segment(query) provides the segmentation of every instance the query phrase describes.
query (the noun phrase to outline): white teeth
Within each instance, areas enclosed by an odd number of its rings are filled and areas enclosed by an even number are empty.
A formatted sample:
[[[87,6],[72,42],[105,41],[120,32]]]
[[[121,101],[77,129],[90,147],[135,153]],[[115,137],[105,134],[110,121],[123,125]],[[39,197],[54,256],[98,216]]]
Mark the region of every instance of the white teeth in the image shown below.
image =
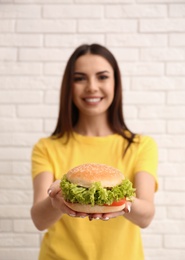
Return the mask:
[[[98,102],[102,99],[100,98],[86,98],[85,100],[86,102],[90,102],[92,103],[95,102],[93,103]]]

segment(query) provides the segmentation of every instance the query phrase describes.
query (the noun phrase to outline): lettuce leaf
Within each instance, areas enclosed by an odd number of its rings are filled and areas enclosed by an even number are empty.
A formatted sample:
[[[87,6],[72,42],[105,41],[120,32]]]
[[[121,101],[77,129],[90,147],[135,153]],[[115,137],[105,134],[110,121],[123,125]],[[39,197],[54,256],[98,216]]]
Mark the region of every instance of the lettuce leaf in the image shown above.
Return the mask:
[[[65,176],[61,179],[60,186],[65,200],[70,202],[72,203],[89,204],[93,206],[96,205],[105,205],[103,204],[111,205],[114,201],[118,201],[121,199],[125,198],[128,200],[132,200],[135,195],[135,190],[132,186],[132,184],[128,179],[124,179],[121,184],[116,186],[112,188],[103,188],[100,182],[95,182],[92,184],[90,188],[81,187],[76,184],[71,183],[66,179],[66,175],[63,175]]]

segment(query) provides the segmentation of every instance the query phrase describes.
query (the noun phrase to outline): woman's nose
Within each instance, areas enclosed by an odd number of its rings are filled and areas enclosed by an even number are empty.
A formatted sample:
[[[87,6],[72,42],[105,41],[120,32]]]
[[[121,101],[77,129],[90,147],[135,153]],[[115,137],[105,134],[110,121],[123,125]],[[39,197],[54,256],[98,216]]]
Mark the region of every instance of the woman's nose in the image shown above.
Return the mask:
[[[90,92],[95,92],[97,90],[98,86],[96,80],[92,79],[87,82],[86,90]]]

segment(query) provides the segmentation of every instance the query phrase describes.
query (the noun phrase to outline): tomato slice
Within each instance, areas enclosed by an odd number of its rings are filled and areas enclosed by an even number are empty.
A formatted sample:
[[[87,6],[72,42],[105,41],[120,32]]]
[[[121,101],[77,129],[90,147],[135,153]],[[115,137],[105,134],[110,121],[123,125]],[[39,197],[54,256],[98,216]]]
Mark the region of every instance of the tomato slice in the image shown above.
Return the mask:
[[[120,206],[124,204],[125,204],[126,200],[125,198],[122,199],[118,201],[115,201],[110,205],[105,204],[105,206]]]

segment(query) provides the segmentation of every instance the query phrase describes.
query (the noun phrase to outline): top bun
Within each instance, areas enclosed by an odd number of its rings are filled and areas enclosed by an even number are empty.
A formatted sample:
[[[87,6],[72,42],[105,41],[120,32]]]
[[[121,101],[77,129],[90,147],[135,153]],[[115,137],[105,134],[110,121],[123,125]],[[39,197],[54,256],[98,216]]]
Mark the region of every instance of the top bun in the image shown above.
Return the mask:
[[[103,164],[93,163],[86,163],[88,164],[83,164],[76,167],[68,171],[67,175],[66,173],[66,178],[72,183],[76,184],[80,186],[89,188],[94,182],[99,182],[101,183],[103,187],[113,187],[117,185],[121,184],[124,178],[124,175],[117,169],[113,167]]]

